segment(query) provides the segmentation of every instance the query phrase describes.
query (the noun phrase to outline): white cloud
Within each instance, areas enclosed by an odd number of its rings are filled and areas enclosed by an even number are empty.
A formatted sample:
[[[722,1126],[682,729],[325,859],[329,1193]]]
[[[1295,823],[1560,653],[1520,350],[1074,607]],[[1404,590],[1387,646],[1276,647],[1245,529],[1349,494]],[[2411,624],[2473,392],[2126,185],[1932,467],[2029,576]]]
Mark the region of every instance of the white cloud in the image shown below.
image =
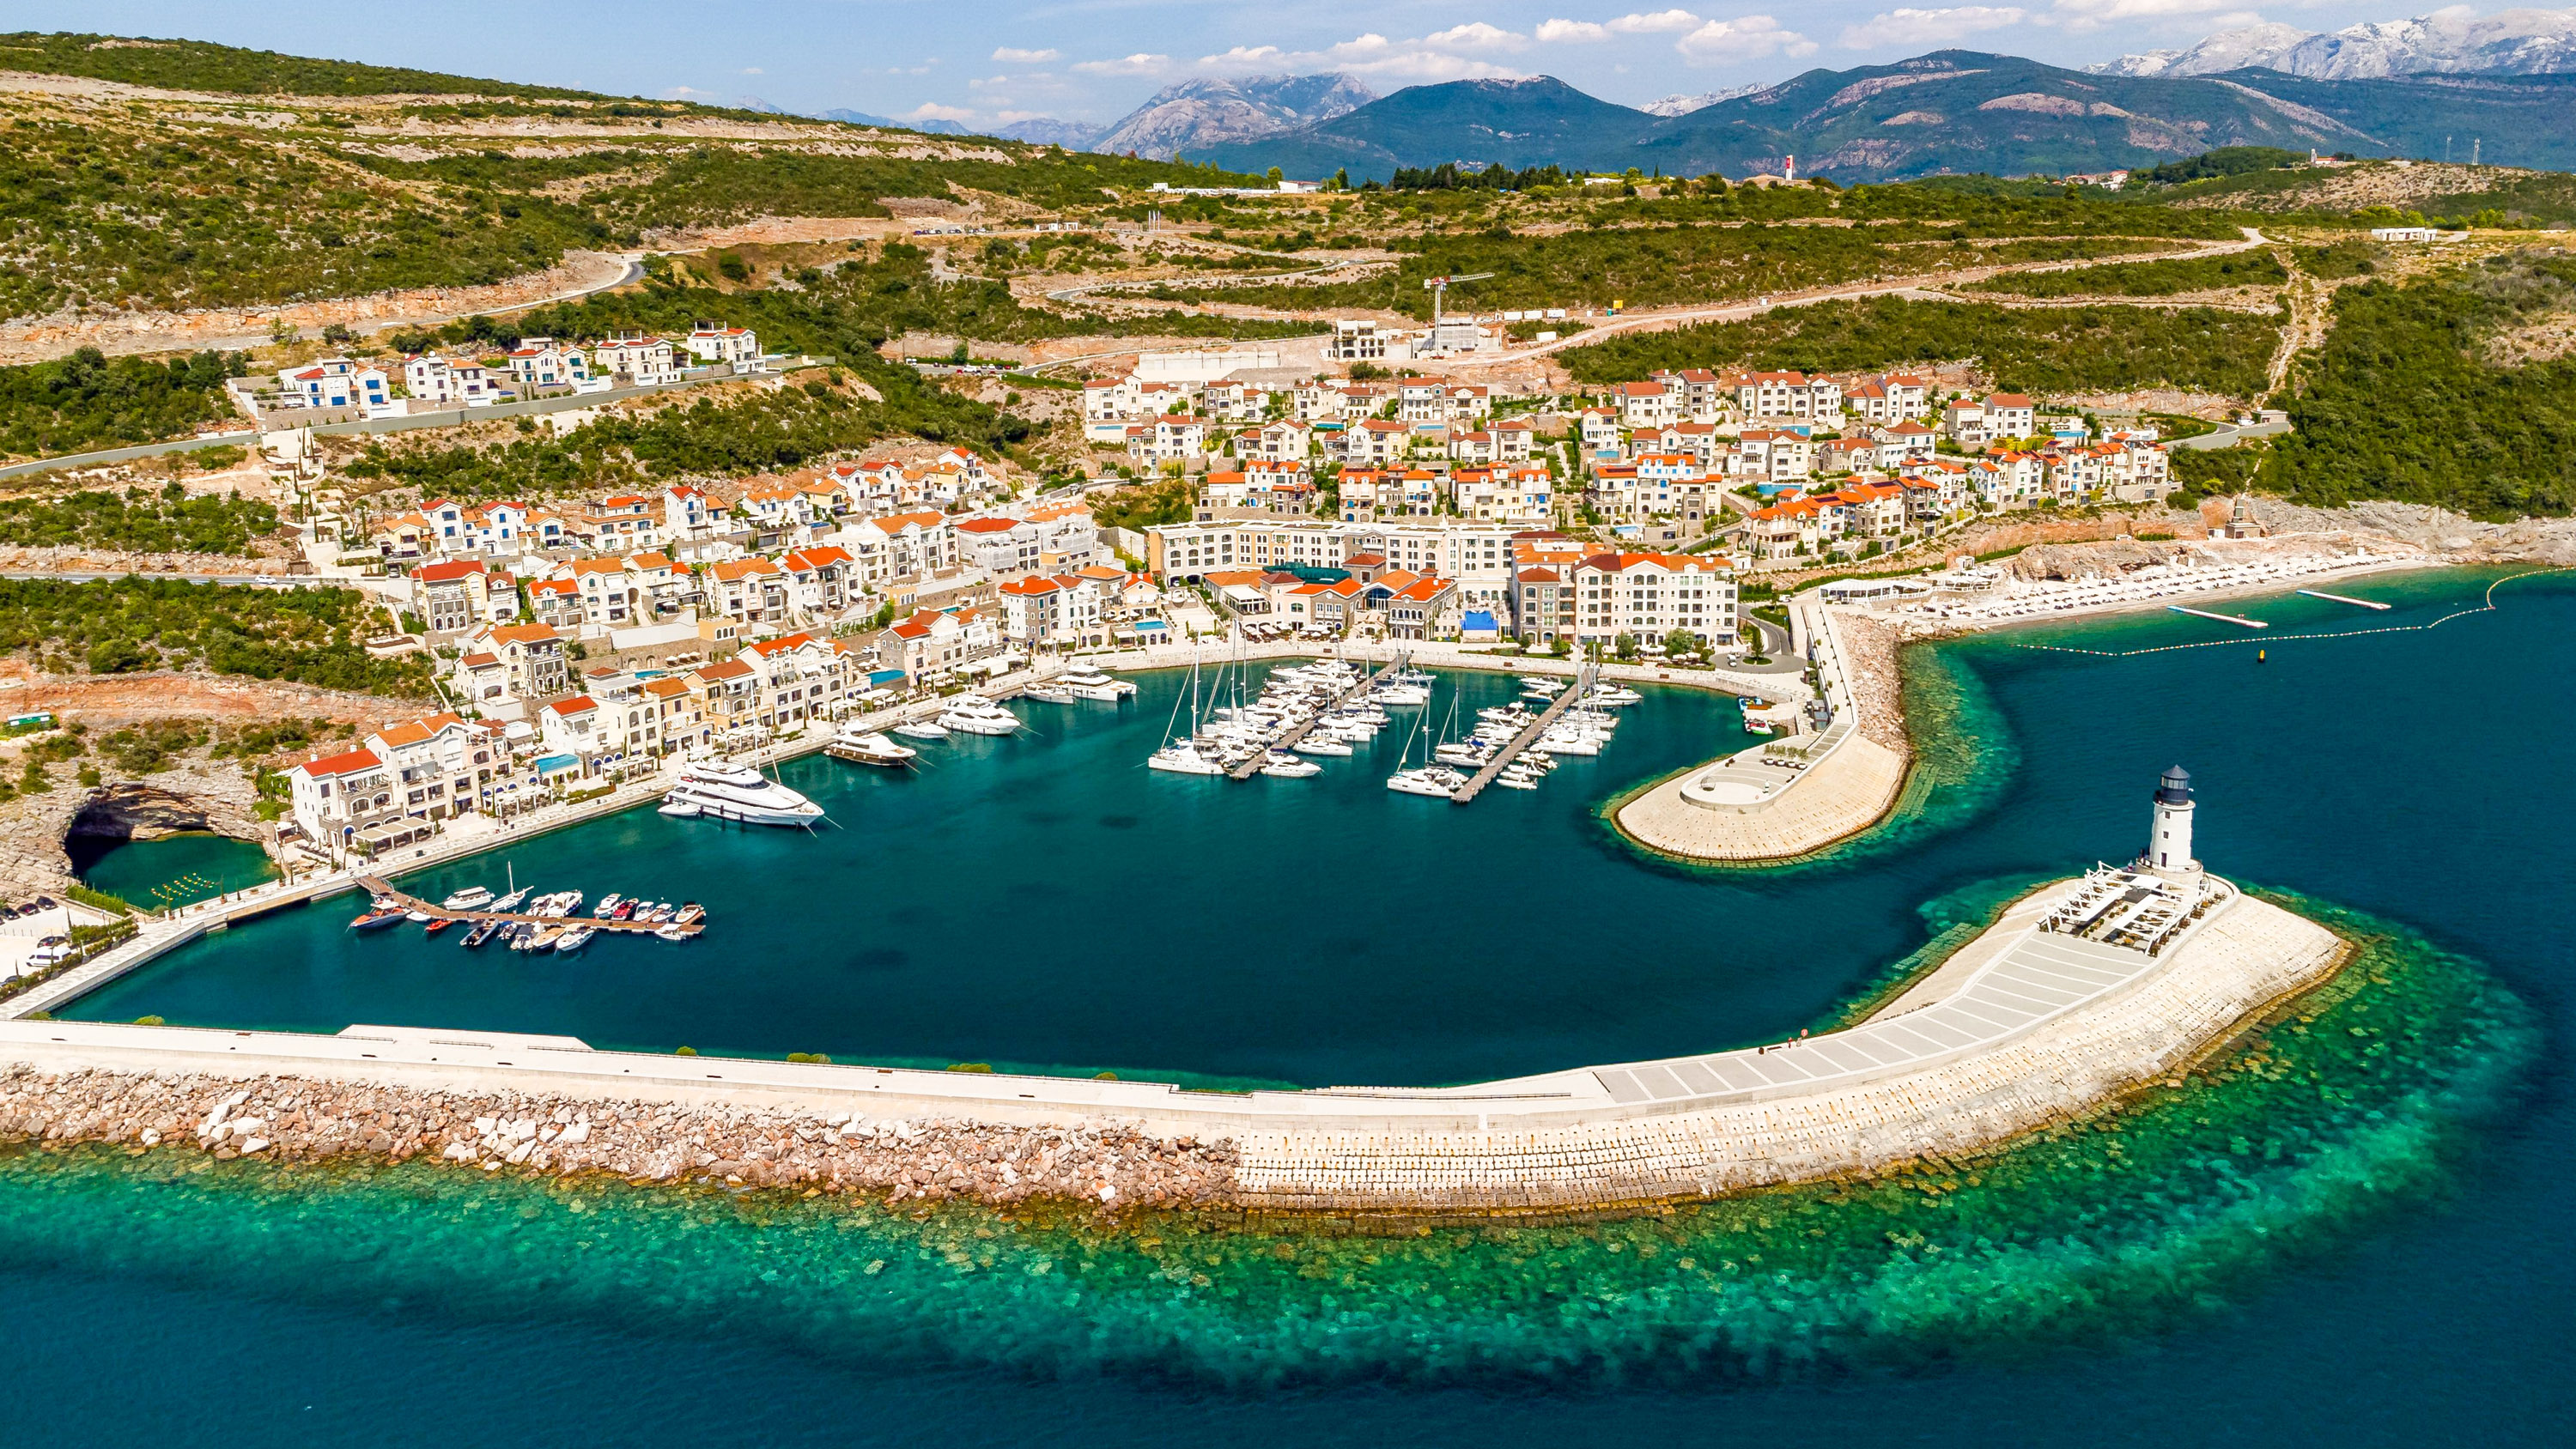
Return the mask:
[[[1755,15],[1728,21],[1710,21],[1684,36],[1674,47],[1689,61],[1698,65],[1765,58],[1775,54],[1798,58],[1815,53],[1817,43],[1781,26],[1773,16]]]
[[[1009,47],[999,47],[992,52],[991,59],[1009,64],[1034,64],[1052,61],[1060,58],[1060,52],[1054,49],[1024,49]]]
[[[1171,56],[1157,54],[1137,53],[1122,58],[1075,63],[1070,69],[1080,73],[1098,75],[1153,75],[1162,73],[1171,67]]]
[[[1846,27],[1838,42],[1843,48],[1861,50],[1889,47],[1913,47],[1953,42],[1975,33],[2022,24],[2031,17],[2023,8],[1973,5],[1933,9],[1901,8],[1882,13],[1865,22]]]
[[[1697,15],[1681,9],[1669,9],[1664,11],[1649,13],[1633,13],[1608,22],[1606,28],[1612,32],[1622,34],[1668,33],[1692,31],[1703,23]]]
[[[1474,22],[1424,36],[1420,43],[1426,46],[1442,49],[1517,49],[1528,45],[1528,36],[1505,30],[1483,22]]]
[[[1549,19],[1534,29],[1535,39],[1551,43],[1589,43],[1605,41],[1620,35],[1688,32],[1703,25],[1702,18],[1687,10],[1670,9],[1659,12],[1633,13],[1604,22]]]
[[[686,86],[677,86],[666,90],[660,98],[664,99],[702,103],[713,103],[719,98],[718,93],[700,90]]]
[[[765,74],[764,68],[759,67],[747,67],[740,70],[740,74],[757,76]]]
[[[2086,32],[2124,21],[2203,16],[2232,9],[2241,0],[2055,0],[2051,17],[2073,32]]]
[[[930,103],[925,103],[904,114],[903,119],[916,120],[944,120],[965,123],[974,119],[977,113],[971,109]]]
[[[1288,51],[1275,46],[1236,47],[1220,54],[1202,57],[1194,68],[1197,73],[1248,74],[1257,72],[1339,70],[1362,75],[1409,81],[1443,81],[1474,78],[1520,78],[1524,72],[1461,52],[1521,49],[1529,43],[1528,36],[1479,22],[1416,38],[1393,39],[1373,31],[1316,51]]]

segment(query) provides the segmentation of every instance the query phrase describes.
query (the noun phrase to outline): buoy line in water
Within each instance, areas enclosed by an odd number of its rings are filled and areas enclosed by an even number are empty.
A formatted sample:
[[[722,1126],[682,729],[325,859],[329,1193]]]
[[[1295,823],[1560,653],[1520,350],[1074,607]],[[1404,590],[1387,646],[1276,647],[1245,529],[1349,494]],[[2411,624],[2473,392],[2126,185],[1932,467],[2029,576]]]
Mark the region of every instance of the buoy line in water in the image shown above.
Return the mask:
[[[2224,647],[2265,646],[2278,642],[2338,639],[2402,632],[2418,632],[2434,629],[2455,619],[2497,610],[2494,594],[2502,585],[2525,578],[2566,571],[2570,566],[2532,570],[2493,581],[2487,588],[2480,606],[2458,610],[2422,625],[2384,626],[2354,630],[2304,633],[2295,635],[2231,638],[2111,651],[2051,644],[2017,643],[2013,647],[2034,651],[2057,652],[2107,658],[2120,658],[2174,651]]]

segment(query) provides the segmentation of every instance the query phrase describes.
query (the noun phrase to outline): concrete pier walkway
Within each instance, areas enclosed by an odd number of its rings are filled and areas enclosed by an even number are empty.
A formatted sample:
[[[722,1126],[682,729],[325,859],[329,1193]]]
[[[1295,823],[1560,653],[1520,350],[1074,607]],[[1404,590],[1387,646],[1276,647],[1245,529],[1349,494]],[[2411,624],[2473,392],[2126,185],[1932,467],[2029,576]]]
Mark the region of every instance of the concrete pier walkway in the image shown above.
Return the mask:
[[[1514,760],[1518,758],[1550,726],[1593,689],[1597,681],[1597,669],[1589,665],[1579,672],[1574,684],[1561,692],[1538,717],[1514,736],[1501,751],[1452,794],[1453,804],[1469,804]]]
[[[1407,666],[1410,655],[1398,653],[1394,658],[1341,693],[1329,704],[1290,729],[1278,743],[1229,769],[1229,778],[1235,781],[1248,780],[1263,767],[1271,750],[1291,750],[1305,738],[1324,715],[1349,703],[1353,698],[1362,696],[1386,676]]]
[[[393,907],[430,916],[467,922],[522,923],[543,926],[581,925],[600,931],[650,934],[668,928],[693,936],[704,931],[703,921],[688,924],[620,921],[577,915],[551,916],[531,914],[451,909],[402,892],[388,882],[372,876],[360,876],[357,883],[377,899],[388,901]]]

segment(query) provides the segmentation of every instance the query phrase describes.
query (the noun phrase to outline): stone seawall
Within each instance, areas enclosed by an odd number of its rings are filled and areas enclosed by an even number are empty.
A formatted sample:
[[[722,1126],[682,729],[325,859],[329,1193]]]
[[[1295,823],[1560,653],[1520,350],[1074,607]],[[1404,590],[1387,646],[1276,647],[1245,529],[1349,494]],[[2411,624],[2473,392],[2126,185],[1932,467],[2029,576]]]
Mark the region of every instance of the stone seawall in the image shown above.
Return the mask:
[[[1621,1094],[1630,1076],[1699,1071],[1692,1062],[1581,1069],[1460,1088],[1200,1094],[1157,1084],[594,1052],[575,1040],[358,1027],[333,1037],[39,1021],[0,1022],[0,1137],[107,1142],[314,1161],[352,1152],[451,1161],[461,1170],[616,1174],[640,1181],[695,1179],[908,1197],[1059,1198],[1122,1206],[1211,1206],[1299,1212],[1485,1213],[1614,1207],[1870,1171],[1920,1155],[1980,1150],[2134,1088],[2202,1055],[2271,1003],[2326,980],[2344,954],[2334,934],[2283,909],[2236,895],[2132,976],[1981,1040],[1856,1073],[1829,1067],[1844,1033],[1768,1048],[1792,1077],[1668,1102]],[[2053,893],[2042,892],[1967,949],[2022,940]],[[1868,1026],[1941,1007],[1911,994]]]

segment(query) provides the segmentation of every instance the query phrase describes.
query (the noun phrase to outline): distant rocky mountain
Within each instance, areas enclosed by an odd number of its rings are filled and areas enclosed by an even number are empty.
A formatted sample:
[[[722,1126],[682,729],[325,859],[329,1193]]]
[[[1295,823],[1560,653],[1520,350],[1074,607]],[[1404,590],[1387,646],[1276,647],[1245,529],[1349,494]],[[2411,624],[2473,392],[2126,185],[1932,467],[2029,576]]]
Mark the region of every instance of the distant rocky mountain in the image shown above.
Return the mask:
[[[2318,80],[2366,79],[2428,74],[2549,74],[2576,71],[2576,10],[2516,9],[2478,18],[2461,8],[2400,21],[2357,24],[2330,33],[2313,33],[2273,22],[2217,32],[2186,49],[2145,52],[2086,67],[2087,72],[2135,77],[2213,75],[2255,66]]]
[[[2441,157],[2447,137],[2481,136],[2488,162],[2555,169],[2576,167],[2576,75],[2316,79],[2258,67],[2215,77],[2084,73],[2010,56],[1949,50],[1889,65],[1810,73],[1670,117],[1601,101],[1555,79],[1465,81],[1408,88],[1329,121],[1190,154],[1236,171],[1257,172],[1275,164],[1295,178],[1387,179],[1398,167],[1549,165],[1608,172],[1632,169],[1682,176],[1776,172],[1795,154],[1801,174],[1824,174],[1846,183],[1950,173],[2061,174],[2141,167],[2231,144],[2340,151],[2366,156]]]
[[[1695,95],[1675,94],[1649,102],[1638,108],[1648,114],[1663,117],[1676,117],[1727,100],[1750,94],[1764,88],[1763,83],[1750,83]]]
[[[901,120],[848,109],[834,109],[815,113],[815,118],[865,126],[909,130],[926,133],[956,135],[974,134],[969,128],[957,122],[945,120]]]
[[[1093,151],[1165,159],[1178,154],[1191,156],[1220,145],[1267,136],[1340,117],[1377,99],[1376,94],[1350,74],[1330,73],[1304,76],[1277,75],[1229,79],[1192,79],[1163,89],[1092,142]]]
[[[1105,133],[1104,128],[1097,125],[1060,120],[1050,117],[1033,117],[995,127],[989,134],[1041,145],[1056,145],[1071,150],[1086,150]]]

